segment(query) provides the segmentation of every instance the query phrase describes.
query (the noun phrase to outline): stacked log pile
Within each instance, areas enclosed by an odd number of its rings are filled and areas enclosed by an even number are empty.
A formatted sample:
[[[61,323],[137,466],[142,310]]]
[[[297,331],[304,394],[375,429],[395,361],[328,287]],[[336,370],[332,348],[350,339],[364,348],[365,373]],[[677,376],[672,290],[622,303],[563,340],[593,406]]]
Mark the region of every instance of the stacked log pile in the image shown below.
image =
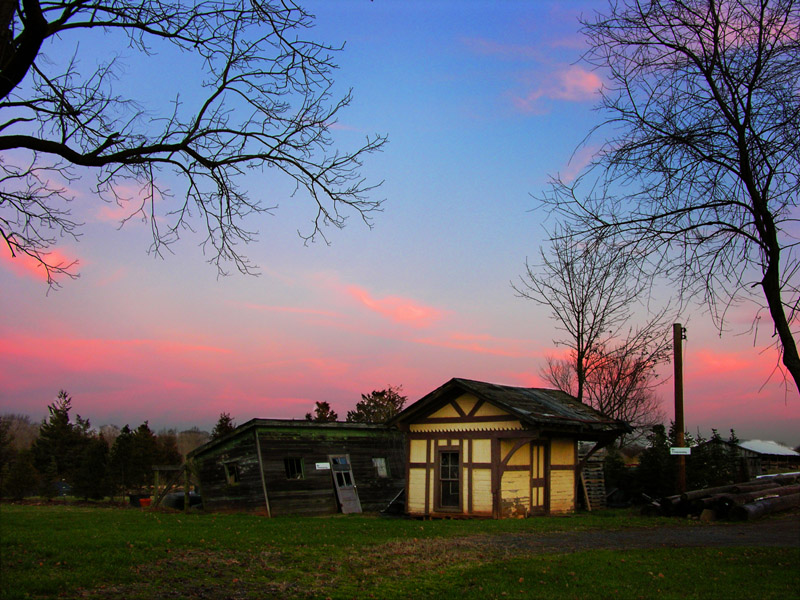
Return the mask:
[[[739,484],[690,491],[685,493],[653,500],[643,507],[642,513],[648,515],[691,517],[698,517],[704,520],[728,519],[733,520],[753,520],[768,514],[800,507],[800,472],[782,475],[765,477]]]

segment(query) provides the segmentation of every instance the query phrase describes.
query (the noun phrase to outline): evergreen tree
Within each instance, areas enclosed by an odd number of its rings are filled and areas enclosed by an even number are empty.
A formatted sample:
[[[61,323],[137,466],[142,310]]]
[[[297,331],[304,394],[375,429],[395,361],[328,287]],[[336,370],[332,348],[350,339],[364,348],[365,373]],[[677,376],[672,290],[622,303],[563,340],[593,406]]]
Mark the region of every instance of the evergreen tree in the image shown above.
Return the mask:
[[[310,412],[306,413],[305,418],[307,421],[322,422],[336,422],[338,419],[338,414],[332,410],[328,402],[324,401],[320,402],[316,402],[316,406],[313,416]]]
[[[0,489],[0,495],[16,500],[20,500],[27,496],[33,495],[37,493],[39,489],[40,479],[39,474],[34,464],[32,451],[28,449],[18,451],[15,455],[9,462],[4,465],[2,479],[2,489]]]
[[[218,439],[232,432],[236,427],[230,414],[225,412],[222,412],[217,423],[212,431],[211,436],[212,440]]]
[[[402,386],[390,387],[379,391],[374,391],[367,395],[362,394],[362,400],[356,404],[356,409],[352,411],[348,411],[346,421],[360,423],[384,423],[401,411],[408,397],[401,396]]]
[[[133,488],[133,433],[127,423],[120,431],[111,448],[109,458],[110,473],[113,488],[119,490],[124,494],[126,490]]]
[[[674,459],[669,452],[672,445],[663,425],[659,424],[653,427],[651,432],[647,437],[649,445],[642,453],[637,471],[637,477],[643,493],[653,498],[663,497],[674,493],[676,486],[676,465]]]
[[[157,445],[157,464],[164,465],[179,465],[183,463],[183,458],[178,448],[177,433],[173,428],[169,430],[161,430],[156,437]]]
[[[81,498],[100,500],[111,493],[111,487],[109,473],[109,448],[103,436],[91,436],[86,443],[73,479],[73,494]]]
[[[71,398],[65,390],[61,390],[56,401],[48,406],[49,418],[41,423],[38,437],[32,447],[35,465],[45,480],[52,478],[52,483],[63,481],[71,484],[87,442],[89,438],[90,422],[78,416],[75,424],[70,421]]]

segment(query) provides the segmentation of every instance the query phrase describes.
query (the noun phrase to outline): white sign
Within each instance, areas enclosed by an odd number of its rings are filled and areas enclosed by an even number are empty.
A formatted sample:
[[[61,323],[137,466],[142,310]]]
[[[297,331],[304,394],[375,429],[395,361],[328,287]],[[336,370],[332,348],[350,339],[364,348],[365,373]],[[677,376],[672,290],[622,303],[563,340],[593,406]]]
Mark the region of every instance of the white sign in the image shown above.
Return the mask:
[[[671,448],[670,449],[670,454],[673,455],[691,455],[691,448],[689,447],[673,447]]]
[[[316,463],[316,470],[330,470],[330,464],[326,462],[322,462],[324,463]]]

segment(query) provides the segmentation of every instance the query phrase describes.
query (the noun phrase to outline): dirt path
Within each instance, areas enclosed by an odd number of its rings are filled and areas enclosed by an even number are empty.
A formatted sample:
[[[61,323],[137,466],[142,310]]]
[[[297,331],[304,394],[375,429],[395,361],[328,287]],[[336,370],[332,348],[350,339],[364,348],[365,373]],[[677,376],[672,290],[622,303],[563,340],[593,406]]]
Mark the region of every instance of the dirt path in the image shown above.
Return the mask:
[[[730,547],[734,546],[787,547],[800,548],[800,514],[795,514],[748,523],[724,523],[681,525],[673,527],[646,528],[622,530],[574,532],[544,534],[509,534],[483,537],[482,541],[488,545],[532,552],[572,552],[594,549],[617,549],[675,547]]]

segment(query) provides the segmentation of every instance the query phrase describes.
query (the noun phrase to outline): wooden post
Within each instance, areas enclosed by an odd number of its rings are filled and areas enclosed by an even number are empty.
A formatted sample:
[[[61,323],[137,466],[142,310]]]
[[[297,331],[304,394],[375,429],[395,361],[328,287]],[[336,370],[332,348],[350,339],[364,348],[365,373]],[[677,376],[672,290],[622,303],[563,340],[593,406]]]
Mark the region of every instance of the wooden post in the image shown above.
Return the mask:
[[[184,511],[188,511],[190,508],[190,492],[189,488],[190,484],[189,468],[188,463],[183,464],[184,488]]]
[[[684,447],[685,443],[684,433],[685,429],[684,417],[683,378],[682,341],[684,338],[685,330],[680,323],[675,323],[673,327],[674,357],[675,399],[675,415],[676,443],[678,447]],[[684,493],[686,490],[686,464],[684,455],[678,455],[678,472],[677,481],[678,493]]]
[[[160,479],[160,474],[158,469],[156,467],[154,474],[154,490],[153,501],[150,506],[152,510],[152,508],[156,508],[156,501],[159,497]]]
[[[265,478],[263,462],[259,438],[258,435],[258,429],[254,427],[254,437],[257,453],[258,462],[263,494],[265,503],[266,516],[271,519],[271,512]]]

